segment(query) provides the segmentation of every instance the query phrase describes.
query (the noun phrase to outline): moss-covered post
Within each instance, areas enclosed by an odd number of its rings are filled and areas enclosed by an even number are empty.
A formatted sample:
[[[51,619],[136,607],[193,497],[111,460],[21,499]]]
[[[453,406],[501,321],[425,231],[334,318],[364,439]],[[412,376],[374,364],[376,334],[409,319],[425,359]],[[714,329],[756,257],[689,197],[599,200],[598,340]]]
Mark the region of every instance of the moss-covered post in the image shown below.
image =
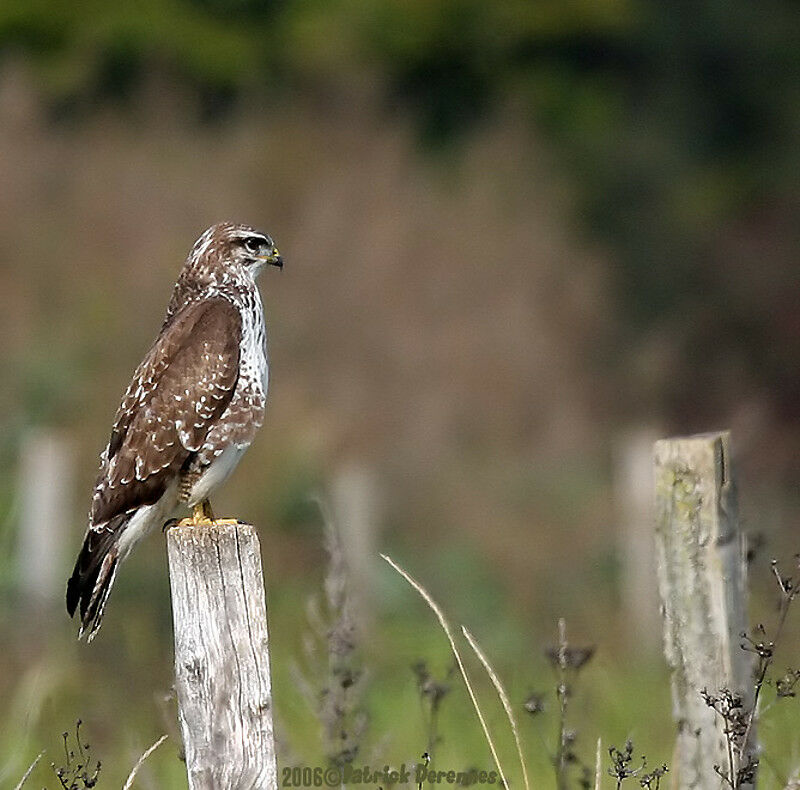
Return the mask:
[[[729,776],[731,758],[721,718],[704,702],[702,691],[717,695],[723,688],[741,696],[745,706],[752,704],[751,654],[741,650],[741,634],[747,627],[747,597],[744,543],[738,525],[736,496],[731,467],[728,431],[655,442],[655,490],[656,554],[663,619],[665,656],[672,671],[673,712],[678,732],[678,787],[711,790],[724,786],[715,764]],[[751,732],[750,743],[756,742]]]

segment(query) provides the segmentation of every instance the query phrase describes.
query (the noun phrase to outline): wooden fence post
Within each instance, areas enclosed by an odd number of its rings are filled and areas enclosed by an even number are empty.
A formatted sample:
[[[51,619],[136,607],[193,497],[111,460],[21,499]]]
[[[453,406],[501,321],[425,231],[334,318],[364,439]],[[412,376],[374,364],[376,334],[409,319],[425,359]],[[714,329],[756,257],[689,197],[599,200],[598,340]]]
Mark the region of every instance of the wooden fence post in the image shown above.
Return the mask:
[[[190,790],[272,790],[278,786],[273,727],[265,596],[258,537],[252,525],[226,525],[173,527],[166,532],[174,626],[176,689]]]
[[[338,469],[331,484],[331,499],[334,525],[341,542],[348,573],[348,580],[351,584],[358,619],[365,627],[373,620],[376,582],[374,558],[378,555],[379,533],[379,499],[377,482],[374,474],[365,465],[349,464]]]
[[[17,549],[18,585],[22,601],[29,608],[39,610],[39,615],[63,605],[63,578],[66,540],[73,516],[74,456],[75,449],[71,440],[61,432],[42,427],[30,429],[24,436],[21,445],[21,457],[19,477],[19,537]]]
[[[673,713],[678,727],[678,787],[705,790],[720,788],[723,782],[714,769],[715,763],[727,773],[728,763],[722,722],[700,696],[703,689],[714,695],[724,688],[741,695],[746,706],[752,705],[751,655],[741,649],[741,632],[747,629],[747,599],[744,545],[738,526],[735,489],[731,473],[728,432],[721,432],[655,442],[655,510],[658,577],[664,623],[664,651],[672,672]]]

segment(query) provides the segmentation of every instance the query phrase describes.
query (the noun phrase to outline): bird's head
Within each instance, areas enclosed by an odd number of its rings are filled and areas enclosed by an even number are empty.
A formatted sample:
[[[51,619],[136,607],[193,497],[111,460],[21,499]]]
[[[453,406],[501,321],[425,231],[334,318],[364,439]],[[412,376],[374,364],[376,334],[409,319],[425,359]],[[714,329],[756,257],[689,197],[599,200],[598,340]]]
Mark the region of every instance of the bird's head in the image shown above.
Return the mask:
[[[220,223],[211,227],[198,239],[189,255],[189,263],[200,268],[221,268],[237,275],[245,274],[255,278],[266,265],[272,265],[283,268],[283,260],[272,238],[268,234],[246,225],[229,223]]]

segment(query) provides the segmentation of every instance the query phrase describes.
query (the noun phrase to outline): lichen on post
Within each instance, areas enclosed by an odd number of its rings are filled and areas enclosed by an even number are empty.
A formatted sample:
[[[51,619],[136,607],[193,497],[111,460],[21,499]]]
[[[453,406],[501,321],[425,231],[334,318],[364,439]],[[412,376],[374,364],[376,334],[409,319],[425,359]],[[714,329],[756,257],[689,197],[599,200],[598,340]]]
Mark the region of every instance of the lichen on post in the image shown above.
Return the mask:
[[[747,629],[747,594],[744,543],[738,524],[735,484],[732,478],[728,431],[655,442],[655,515],[657,564],[664,625],[664,652],[672,673],[673,714],[678,728],[678,786],[682,788],[720,788],[723,782],[713,765],[730,775],[731,751],[725,737],[723,722],[703,697],[703,692],[714,695],[723,689],[740,696],[745,707],[752,703],[751,656],[741,649],[741,633]]]

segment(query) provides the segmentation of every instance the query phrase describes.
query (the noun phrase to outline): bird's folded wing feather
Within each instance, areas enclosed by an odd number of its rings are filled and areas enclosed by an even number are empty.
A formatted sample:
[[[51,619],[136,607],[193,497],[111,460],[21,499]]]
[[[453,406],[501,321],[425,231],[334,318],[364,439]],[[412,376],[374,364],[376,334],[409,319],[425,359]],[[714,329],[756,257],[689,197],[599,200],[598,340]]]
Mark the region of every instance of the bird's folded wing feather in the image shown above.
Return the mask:
[[[238,379],[241,318],[238,309],[222,297],[200,301],[187,306],[166,325],[135,373],[116,415],[109,443],[104,453],[91,507],[91,526],[99,527],[117,515],[157,501],[172,480],[202,446],[210,429],[223,413],[230,402]]]

